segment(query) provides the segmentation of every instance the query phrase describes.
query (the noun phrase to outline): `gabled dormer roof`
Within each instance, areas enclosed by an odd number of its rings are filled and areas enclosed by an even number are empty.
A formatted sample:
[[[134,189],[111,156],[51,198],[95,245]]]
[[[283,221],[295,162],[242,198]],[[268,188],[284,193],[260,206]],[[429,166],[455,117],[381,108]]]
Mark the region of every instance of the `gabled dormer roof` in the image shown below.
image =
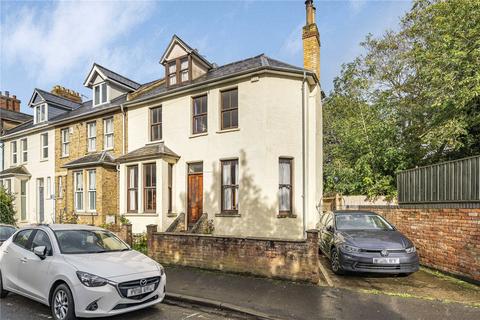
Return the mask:
[[[123,76],[119,74],[96,63],[94,63],[87,77],[84,82],[84,86],[89,87],[87,88],[92,88],[94,80],[98,74],[104,79],[112,82],[131,90],[135,90],[139,88],[140,84]]]
[[[36,100],[38,96],[42,101],[56,106],[68,110],[73,110],[81,106],[81,104],[65,98],[37,88],[35,88],[31,98],[28,105],[31,107],[32,105],[37,104]]]
[[[166,61],[168,56],[172,50],[175,46],[176,45],[178,45],[184,49],[188,54],[192,54],[196,56],[197,57],[210,68],[212,68],[213,67],[211,63],[201,55],[199,54],[197,50],[192,48],[185,42],[179,37],[175,34],[174,34],[170,42],[160,60],[160,64],[164,65]]]

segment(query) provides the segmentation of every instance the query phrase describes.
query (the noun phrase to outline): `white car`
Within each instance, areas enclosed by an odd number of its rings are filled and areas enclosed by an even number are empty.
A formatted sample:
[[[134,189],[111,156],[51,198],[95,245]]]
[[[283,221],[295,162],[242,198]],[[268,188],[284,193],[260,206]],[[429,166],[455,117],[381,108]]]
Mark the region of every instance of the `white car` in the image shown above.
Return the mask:
[[[0,247],[0,297],[5,298],[10,291],[50,306],[53,318],[57,320],[70,320],[79,317],[99,317],[115,315],[144,308],[161,302],[165,296],[166,275],[162,266],[148,257],[134,250],[112,233],[102,228],[79,225],[52,224],[26,227],[18,231]]]

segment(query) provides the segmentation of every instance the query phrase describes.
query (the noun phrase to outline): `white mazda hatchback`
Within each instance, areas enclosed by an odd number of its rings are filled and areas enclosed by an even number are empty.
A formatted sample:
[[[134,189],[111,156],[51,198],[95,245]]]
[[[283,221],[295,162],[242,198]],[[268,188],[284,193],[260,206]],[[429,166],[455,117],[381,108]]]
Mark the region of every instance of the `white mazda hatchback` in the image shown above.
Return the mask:
[[[134,250],[112,233],[102,228],[79,225],[56,224],[51,225],[38,225],[22,228],[0,246],[0,297],[5,298],[9,291],[16,293],[50,306],[53,318],[57,320],[69,320],[78,317],[96,317],[109,316],[141,309],[161,302],[165,296],[166,275],[162,266],[148,257]]]

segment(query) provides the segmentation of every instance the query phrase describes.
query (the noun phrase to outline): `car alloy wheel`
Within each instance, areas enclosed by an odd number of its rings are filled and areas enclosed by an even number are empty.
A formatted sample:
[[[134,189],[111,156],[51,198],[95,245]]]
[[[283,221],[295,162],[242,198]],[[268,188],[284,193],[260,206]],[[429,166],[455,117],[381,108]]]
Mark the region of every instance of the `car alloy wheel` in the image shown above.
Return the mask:
[[[340,262],[337,250],[334,248],[332,249],[331,258],[331,265],[332,271],[336,274],[343,274],[343,270],[341,269]]]
[[[65,319],[68,313],[69,304],[68,297],[67,293],[63,290],[61,289],[56,292],[54,299],[54,309],[55,315],[57,319],[61,320]]]

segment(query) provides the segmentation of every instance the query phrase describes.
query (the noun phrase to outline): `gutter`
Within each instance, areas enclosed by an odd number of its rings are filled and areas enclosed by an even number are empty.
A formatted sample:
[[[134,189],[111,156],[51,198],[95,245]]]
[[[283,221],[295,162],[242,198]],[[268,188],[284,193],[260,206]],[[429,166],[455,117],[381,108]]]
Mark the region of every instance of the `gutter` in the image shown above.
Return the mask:
[[[306,185],[305,181],[306,177],[306,159],[305,152],[306,154],[305,131],[305,90],[306,76],[306,72],[304,72],[304,76],[302,82],[302,208],[303,226],[303,230],[304,238],[306,235],[306,198],[305,194],[306,190]]]

